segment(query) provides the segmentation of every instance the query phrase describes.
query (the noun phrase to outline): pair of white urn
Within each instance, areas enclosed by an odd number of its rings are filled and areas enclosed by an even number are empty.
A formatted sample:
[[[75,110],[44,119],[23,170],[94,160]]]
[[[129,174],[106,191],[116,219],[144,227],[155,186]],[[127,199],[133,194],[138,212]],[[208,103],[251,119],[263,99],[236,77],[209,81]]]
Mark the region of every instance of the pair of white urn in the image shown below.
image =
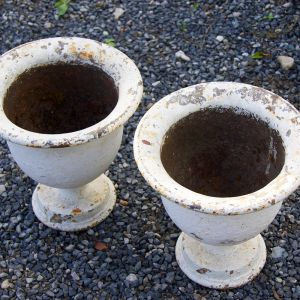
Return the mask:
[[[179,265],[185,274],[194,281],[207,287],[223,289],[241,286],[256,276],[263,267],[266,259],[266,247],[260,234],[272,221],[278,212],[283,200],[298,187],[300,180],[300,116],[298,111],[290,104],[278,96],[263,89],[244,84],[215,82],[196,85],[178,91],[167,96],[158,102],[145,114],[137,128],[134,140],[134,152],[136,161],[143,176],[156,191],[161,194],[163,203],[170,217],[183,232],[178,239],[176,247],[176,257]],[[141,76],[136,66],[126,55],[107,45],[90,40],[78,38],[53,38],[28,43],[7,52],[0,57],[0,134],[7,142],[12,155],[23,171],[39,183],[33,194],[32,200],[33,210],[40,221],[53,228],[66,231],[82,230],[95,225],[105,219],[113,208],[116,200],[115,187],[104,173],[116,156],[122,139],[123,125],[137,109],[142,96],[143,88]],[[161,153],[166,133],[176,122],[192,113],[210,107],[219,107],[240,108],[256,115],[279,133],[284,145],[284,164],[279,174],[270,183],[253,193],[232,197],[212,197],[197,193],[181,185],[170,176],[162,164]],[[90,127],[69,133],[55,134],[43,134],[29,131],[15,125],[7,116],[3,107],[3,100],[8,89],[18,76],[27,70],[37,66],[60,63],[79,62],[99,66],[102,70],[112,77],[118,90],[118,102],[114,109],[105,119]]]

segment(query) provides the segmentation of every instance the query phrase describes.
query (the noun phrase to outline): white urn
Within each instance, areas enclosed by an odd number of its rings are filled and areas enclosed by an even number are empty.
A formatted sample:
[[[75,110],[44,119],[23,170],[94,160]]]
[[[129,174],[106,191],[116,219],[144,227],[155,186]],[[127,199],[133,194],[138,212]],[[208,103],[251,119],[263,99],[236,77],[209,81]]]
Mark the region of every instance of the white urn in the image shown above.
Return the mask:
[[[74,231],[81,230],[94,226],[106,218],[113,209],[116,199],[115,187],[112,182],[104,173],[115,158],[121,143],[124,124],[136,110],[140,102],[143,90],[142,80],[139,71],[133,61],[120,51],[105,44],[88,39],[71,37],[64,37],[60,38],[52,38],[35,41],[24,44],[5,53],[0,58],[0,134],[7,142],[10,150],[15,160],[23,171],[39,183],[34,191],[32,199],[33,210],[40,221],[52,228],[67,231]],[[92,126],[71,132],[58,134],[47,134],[30,131],[20,127],[10,120],[4,110],[3,103],[7,91],[13,82],[23,73],[35,67],[40,66],[63,63],[76,63],[89,64],[100,68],[112,78],[118,91],[117,104],[108,116]]]
[[[262,269],[266,260],[266,249],[264,241],[260,233],[268,227],[280,209],[283,200],[296,190],[300,182],[300,116],[298,111],[288,102],[271,92],[261,88],[245,84],[226,82],[211,82],[188,87],[177,91],[165,97],[159,101],[144,115],[137,128],[134,139],[134,154],[139,170],[150,186],[161,195],[162,201],[167,212],[176,225],[183,231],[179,237],[176,246],[176,258],[181,269],[190,279],[203,286],[219,289],[233,288],[238,287],[252,280]],[[250,193],[229,197],[222,197],[210,196],[195,192],[181,185],[170,176],[162,162],[162,152],[167,134],[172,126],[180,120],[197,111],[211,108],[226,108],[247,111],[267,123],[269,127],[277,131],[282,140],[284,151],[284,162],[282,168],[273,180],[264,186]],[[204,134],[210,123],[201,128]],[[174,149],[178,146],[175,138]],[[180,164],[177,159],[173,164]]]

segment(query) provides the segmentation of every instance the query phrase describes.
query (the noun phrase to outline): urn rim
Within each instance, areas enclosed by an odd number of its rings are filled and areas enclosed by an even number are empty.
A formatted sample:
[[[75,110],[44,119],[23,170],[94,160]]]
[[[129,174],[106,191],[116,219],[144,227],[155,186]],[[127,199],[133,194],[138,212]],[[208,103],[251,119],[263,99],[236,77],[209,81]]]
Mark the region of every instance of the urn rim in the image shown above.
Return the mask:
[[[137,165],[141,173],[150,186],[158,192],[161,196],[182,206],[203,213],[219,215],[237,215],[255,212],[279,203],[296,190],[300,183],[300,115],[293,105],[279,96],[265,89],[247,84],[232,82],[211,82],[202,83],[178,90],[166,96],[160,100],[148,110],[141,120],[135,133],[134,142],[134,154]],[[240,196],[223,198],[208,196],[194,192],[177,183],[165,170],[160,159],[160,153],[165,133],[177,121],[193,112],[203,108],[212,106],[223,107],[236,107],[244,109],[256,114],[268,123],[273,128],[277,130],[282,138],[285,150],[285,163],[278,176],[262,188],[252,193]]]
[[[69,147],[86,143],[107,135],[125,123],[135,112],[141,100],[143,92],[143,84],[141,75],[136,65],[129,57],[119,50],[106,44],[91,39],[76,37],[55,37],[32,41],[18,46],[6,52],[0,56],[0,67],[2,71],[0,75],[0,136],[10,142],[30,147],[39,148],[60,148]],[[113,110],[106,118],[91,126],[74,132],[58,134],[43,134],[29,131],[19,127],[8,119],[3,109],[3,103],[6,91],[13,81],[23,72],[33,67],[48,64],[54,64],[61,62],[78,62],[82,63],[93,64],[99,67],[113,78],[118,89],[119,93],[118,101],[116,106]]]

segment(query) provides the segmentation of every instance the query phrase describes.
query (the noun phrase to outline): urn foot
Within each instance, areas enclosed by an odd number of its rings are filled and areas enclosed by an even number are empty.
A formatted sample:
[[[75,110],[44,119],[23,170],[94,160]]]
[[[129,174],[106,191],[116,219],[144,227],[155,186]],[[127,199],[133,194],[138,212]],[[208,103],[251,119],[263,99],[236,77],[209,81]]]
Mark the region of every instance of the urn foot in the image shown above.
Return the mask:
[[[116,200],[116,195],[114,186],[110,179],[104,175],[102,175],[91,182],[79,188],[65,189],[59,189],[50,187],[39,183],[32,196],[32,202],[34,213],[41,222],[54,229],[65,231],[80,231],[94,226],[101,222],[109,215],[113,208]]]
[[[179,265],[182,270],[190,279],[199,284],[210,288],[221,289],[225,289],[239,287],[252,280],[260,272],[264,265],[266,260],[266,248],[262,237],[259,235],[247,241],[237,245],[228,245],[214,246],[203,243],[191,237],[184,233],[181,233],[176,244],[176,258]]]

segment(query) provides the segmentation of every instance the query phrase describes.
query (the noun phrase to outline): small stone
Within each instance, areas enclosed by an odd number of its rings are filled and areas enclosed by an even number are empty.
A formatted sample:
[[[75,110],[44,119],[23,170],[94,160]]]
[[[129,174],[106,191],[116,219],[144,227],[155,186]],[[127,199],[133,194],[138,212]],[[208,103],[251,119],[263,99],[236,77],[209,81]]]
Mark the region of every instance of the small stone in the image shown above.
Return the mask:
[[[142,264],[141,265],[141,261],[138,261],[135,266],[134,268],[137,273],[141,268]]]
[[[128,206],[128,201],[124,200],[120,200],[120,202],[119,203],[123,206]]]
[[[87,231],[88,235],[94,235],[94,230],[90,229]]]
[[[81,279],[80,278],[76,272],[72,271],[71,274],[71,275],[73,279],[73,280],[77,281]]]
[[[275,278],[276,282],[281,283],[283,280],[279,277],[277,277]]]
[[[168,274],[167,272],[166,281],[171,284],[173,283],[175,277],[175,273],[173,272],[169,272]]]
[[[8,276],[8,274],[4,272],[3,272],[1,273],[0,274],[0,278],[3,278]]]
[[[295,219],[294,215],[289,214],[288,217],[291,223],[295,223]]]
[[[193,295],[193,299],[196,300],[206,300],[206,298],[201,296],[200,294],[194,293]]]
[[[1,194],[6,191],[5,185],[0,185],[0,194]]]
[[[13,286],[8,279],[5,279],[1,284],[1,288],[3,289],[7,289]]]
[[[282,256],[285,251],[285,249],[278,246],[273,248],[272,249],[271,257],[276,259],[277,258],[283,257]]]
[[[155,103],[149,103],[146,108],[147,108],[147,110],[151,108],[154,104]]]
[[[70,252],[74,250],[75,246],[76,245],[71,244],[69,245],[64,249],[69,252]]]
[[[286,56],[278,56],[277,59],[280,64],[282,69],[287,70],[291,69],[294,65],[294,59],[292,57]]]
[[[89,241],[87,240],[82,240],[81,242],[84,246],[88,247],[89,245]]]
[[[49,29],[54,26],[53,25],[51,22],[45,22],[44,27],[47,29]]]
[[[85,7],[80,7],[80,12],[87,12],[89,10]]]
[[[114,16],[115,20],[119,20],[120,17],[124,14],[125,10],[119,7],[117,8],[116,8],[114,12]]]
[[[242,14],[239,12],[233,12],[232,16],[233,14],[233,17],[238,17]]]
[[[99,281],[97,285],[99,289],[103,289],[102,288],[104,284],[102,281]]]
[[[292,3],[290,2],[286,2],[288,3],[283,4],[283,7],[287,8],[292,6]]]
[[[55,295],[52,291],[48,290],[46,293],[46,295],[48,295],[50,297],[54,297]]]
[[[181,50],[180,50],[175,53],[175,57],[183,60],[184,61],[190,61],[191,59]]]
[[[28,284],[32,283],[34,279],[32,278],[27,278],[25,279]]]
[[[126,285],[134,286],[138,284],[138,278],[136,274],[130,273],[132,274],[129,274],[126,278],[126,282],[124,282],[128,284]]]
[[[157,81],[151,84],[153,85],[151,86],[155,87],[159,85],[160,83],[160,81]]]
[[[37,281],[42,281],[43,280],[43,276],[39,274],[37,277]]]
[[[218,35],[216,38],[217,41],[222,42],[224,40],[224,36]]]

